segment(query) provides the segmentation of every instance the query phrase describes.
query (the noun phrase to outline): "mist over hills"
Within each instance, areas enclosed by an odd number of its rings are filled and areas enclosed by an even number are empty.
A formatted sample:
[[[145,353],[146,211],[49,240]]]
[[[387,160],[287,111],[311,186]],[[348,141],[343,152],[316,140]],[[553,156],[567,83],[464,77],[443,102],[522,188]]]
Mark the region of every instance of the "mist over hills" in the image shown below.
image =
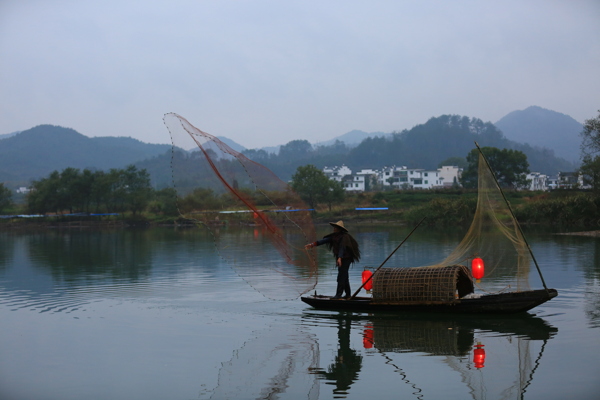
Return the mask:
[[[509,148],[522,151],[527,155],[531,170],[553,175],[561,171],[574,171],[578,165],[572,161],[558,156],[560,148],[555,148],[554,143],[562,143],[549,134],[541,135],[539,131],[549,132],[544,115],[551,119],[554,126],[565,126],[562,134],[553,134],[560,138],[568,137],[572,142],[569,154],[574,155],[573,146],[579,147],[579,132],[573,133],[577,127],[570,116],[532,106],[525,110],[508,114],[497,123],[513,135],[521,135],[518,140],[512,140],[494,124],[474,118],[447,115],[434,118],[409,130],[391,133],[352,131],[338,137],[312,145],[300,139],[283,145],[249,151],[231,139],[219,137],[227,145],[275,171],[281,179],[288,180],[299,165],[312,164],[319,168],[344,164],[355,170],[362,168],[380,168],[387,165],[404,165],[414,168],[436,169],[441,162],[453,157],[464,158],[473,147],[475,139],[482,146]],[[80,169],[103,170],[114,168],[123,168],[131,164],[147,169],[156,188],[170,185],[170,144],[149,144],[127,137],[100,137],[90,138],[72,129],[51,125],[41,125],[24,131],[0,136],[0,181],[10,188],[29,185],[31,180],[45,177],[55,170],[60,171],[68,167]],[[540,147],[535,138],[543,137],[546,143]],[[515,121],[522,121],[527,128],[521,128]],[[537,137],[526,133],[536,132]]]

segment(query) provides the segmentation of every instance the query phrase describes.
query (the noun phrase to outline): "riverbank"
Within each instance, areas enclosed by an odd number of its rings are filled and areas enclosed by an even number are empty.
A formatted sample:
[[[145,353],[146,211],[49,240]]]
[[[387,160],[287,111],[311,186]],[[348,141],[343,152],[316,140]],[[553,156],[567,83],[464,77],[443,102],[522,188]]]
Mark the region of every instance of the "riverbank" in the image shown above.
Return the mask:
[[[600,237],[600,230],[596,230],[594,231],[589,231],[575,232],[557,233],[557,235],[558,235],[580,236],[599,237]]]
[[[409,191],[349,194],[342,203],[329,206],[322,205],[316,208],[312,216],[315,224],[324,224],[341,219],[351,224],[378,223],[401,225],[414,225],[426,217],[425,225],[433,225],[441,227],[458,226],[470,226],[477,204],[476,192],[461,190],[429,191]],[[600,230],[600,196],[587,192],[556,191],[551,193],[521,192],[512,191],[507,193],[507,197],[518,221],[524,226],[552,227],[554,231],[570,232],[587,236],[597,236],[594,233],[581,234],[577,232],[596,232]],[[184,219],[179,216],[147,211],[134,215],[130,213],[112,214],[60,214],[29,218],[23,216],[0,219],[0,230],[26,228],[78,228],[111,227],[176,226],[193,226],[195,222]],[[255,223],[252,213],[218,213],[218,223],[224,225],[251,225]],[[270,209],[265,205],[258,208],[264,207],[265,211]],[[273,218],[283,218],[282,214]]]
[[[25,219],[16,219],[9,221],[0,221],[0,231],[38,231],[72,229],[118,229],[164,227],[177,228],[195,228],[202,225],[198,223],[180,218],[174,218],[158,220],[139,218],[133,219],[122,218],[98,221],[90,220],[67,221],[61,220],[33,221]],[[348,213],[331,216],[316,216],[313,221],[315,225],[320,227],[327,226],[332,222],[342,219],[347,226],[352,226],[372,224],[393,226],[414,225],[413,221],[408,221],[397,218],[392,218],[388,215],[382,213],[378,215],[359,215]],[[600,230],[589,230],[577,231],[578,227],[561,226],[560,230],[564,232],[555,232],[554,235],[597,237],[600,238]],[[238,221],[229,223],[222,221],[221,226],[256,226],[249,222]],[[536,228],[545,226],[538,224],[530,224]],[[426,221],[423,224],[430,225],[435,225]],[[468,228],[468,224],[464,224],[464,228]],[[525,228],[529,224],[524,224]]]

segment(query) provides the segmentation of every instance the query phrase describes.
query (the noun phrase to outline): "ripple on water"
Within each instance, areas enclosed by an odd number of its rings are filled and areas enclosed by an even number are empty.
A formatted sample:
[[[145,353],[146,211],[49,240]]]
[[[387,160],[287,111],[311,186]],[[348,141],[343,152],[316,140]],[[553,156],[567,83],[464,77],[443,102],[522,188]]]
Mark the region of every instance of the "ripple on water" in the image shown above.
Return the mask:
[[[18,289],[11,290],[0,286],[0,304],[12,311],[27,309],[41,313],[68,313],[80,310],[87,305],[108,299],[139,300],[147,300],[169,298],[179,298],[205,291],[214,290],[216,278],[208,274],[194,273],[188,273],[168,276],[153,277],[135,280],[128,279],[110,280],[100,277],[79,282],[59,282],[45,292],[32,290]]]

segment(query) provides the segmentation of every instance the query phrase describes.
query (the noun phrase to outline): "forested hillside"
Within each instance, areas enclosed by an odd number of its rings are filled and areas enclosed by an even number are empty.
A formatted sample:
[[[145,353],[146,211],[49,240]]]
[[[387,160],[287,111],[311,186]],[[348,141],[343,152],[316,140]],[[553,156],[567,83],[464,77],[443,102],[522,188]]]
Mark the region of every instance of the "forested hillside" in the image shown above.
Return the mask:
[[[574,164],[555,156],[552,150],[533,147],[506,139],[500,130],[491,123],[485,123],[479,119],[453,115],[443,115],[411,129],[379,137],[371,137],[364,140],[357,147],[349,148],[339,141],[330,146],[312,146],[306,141],[293,141],[282,147],[278,156],[258,150],[248,150],[244,152],[248,157],[267,166],[278,173],[282,179],[289,179],[299,165],[312,164],[320,168],[345,164],[353,170],[368,168],[378,169],[384,166],[401,165],[413,168],[435,169],[448,159],[458,157],[464,159],[477,141],[482,146],[486,146],[519,150],[527,155],[531,170],[553,175],[561,171],[572,171],[576,168]]]
[[[518,150],[526,153],[531,170],[554,176],[560,171],[575,171],[575,165],[554,155],[553,151],[515,142],[507,139],[499,129],[489,122],[485,123],[479,119],[453,115],[443,115],[404,131],[365,139],[356,147],[348,146],[339,140],[328,146],[314,146],[305,140],[294,140],[280,147],[279,152],[274,154],[261,150],[243,150],[247,157],[268,167],[284,180],[290,180],[298,166],[312,164],[319,168],[344,164],[356,171],[363,168],[379,169],[385,166],[402,165],[412,168],[434,169],[450,159],[464,159],[477,141],[480,145]],[[4,182],[7,187],[28,186],[31,180],[47,176],[53,171],[60,171],[69,167],[78,169],[105,170],[124,167],[131,164],[148,171],[154,188],[160,189],[171,185],[170,156],[170,145],[147,144],[131,138],[103,137],[89,138],[71,129],[48,125],[41,125],[0,141],[0,182]]]
[[[478,142],[482,146],[486,146],[519,150],[527,155],[531,170],[553,175],[561,171],[571,171],[575,169],[575,165],[563,159],[555,157],[551,150],[536,148],[507,139],[499,129],[491,123],[485,123],[480,119],[454,115],[444,115],[436,118],[432,118],[424,124],[418,125],[411,129],[396,133],[389,137],[365,139],[358,147],[351,150],[346,165],[356,168],[366,168],[385,165],[404,165],[411,168],[436,169],[439,164],[452,157],[465,157],[474,147],[474,141]]]
[[[27,186],[31,180],[47,176],[51,172],[56,170],[60,171],[69,167],[80,169],[107,170],[111,168],[122,168],[128,165],[171,150],[169,145],[147,144],[131,138],[123,137],[106,137],[90,138],[79,133],[73,129],[50,125],[41,125],[4,139],[0,140],[0,182],[4,182],[9,186]]]

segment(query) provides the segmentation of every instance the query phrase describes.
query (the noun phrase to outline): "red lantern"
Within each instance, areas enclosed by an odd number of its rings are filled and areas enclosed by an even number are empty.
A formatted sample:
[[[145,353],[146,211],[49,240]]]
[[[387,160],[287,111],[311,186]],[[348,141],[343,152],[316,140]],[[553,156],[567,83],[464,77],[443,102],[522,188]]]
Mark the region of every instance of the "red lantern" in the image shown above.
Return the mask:
[[[484,261],[479,257],[477,257],[472,260],[472,273],[473,277],[477,280],[480,280],[484,275]]]
[[[362,273],[362,283],[364,284],[364,288],[366,291],[370,291],[372,288],[372,279],[370,279],[372,275],[373,275],[371,271],[365,269]],[[368,279],[368,283],[367,281]],[[366,281],[366,285],[365,283]]]
[[[484,345],[482,345],[479,341],[477,345],[476,345],[474,350],[473,361],[475,368],[483,368],[484,366],[486,354],[485,356],[485,350],[483,349]]]

